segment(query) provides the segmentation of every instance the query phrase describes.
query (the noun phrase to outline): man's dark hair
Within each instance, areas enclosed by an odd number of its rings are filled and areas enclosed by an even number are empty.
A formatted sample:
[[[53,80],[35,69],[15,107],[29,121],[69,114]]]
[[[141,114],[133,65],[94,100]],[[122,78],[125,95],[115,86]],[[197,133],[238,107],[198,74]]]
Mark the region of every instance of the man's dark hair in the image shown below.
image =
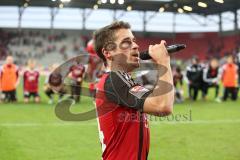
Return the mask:
[[[111,24],[104,27],[98,30],[93,33],[94,47],[97,54],[103,61],[106,67],[106,59],[103,54],[102,52],[102,48],[109,42],[114,42],[116,40],[115,33],[117,31],[120,29],[129,29],[131,28],[129,24],[129,23],[121,21],[116,21]]]

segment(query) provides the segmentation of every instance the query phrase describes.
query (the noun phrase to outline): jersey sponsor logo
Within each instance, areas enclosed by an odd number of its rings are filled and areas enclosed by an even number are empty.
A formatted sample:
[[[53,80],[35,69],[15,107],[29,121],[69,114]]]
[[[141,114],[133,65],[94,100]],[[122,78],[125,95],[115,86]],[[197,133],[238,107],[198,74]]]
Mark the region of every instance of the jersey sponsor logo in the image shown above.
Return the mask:
[[[34,75],[32,75],[28,77],[28,81],[31,81],[29,82],[34,81],[36,80],[34,79],[36,79]]]
[[[144,88],[145,87],[138,85],[140,86],[135,86],[130,89],[131,92],[145,92],[150,91],[148,89]]]
[[[77,75],[79,75],[83,72],[80,70],[74,70],[74,74]]]
[[[131,88],[130,88],[129,92],[133,95],[137,97],[138,98],[140,98],[146,93],[150,91],[148,89],[143,87],[143,86],[138,85],[136,86],[135,86]]]

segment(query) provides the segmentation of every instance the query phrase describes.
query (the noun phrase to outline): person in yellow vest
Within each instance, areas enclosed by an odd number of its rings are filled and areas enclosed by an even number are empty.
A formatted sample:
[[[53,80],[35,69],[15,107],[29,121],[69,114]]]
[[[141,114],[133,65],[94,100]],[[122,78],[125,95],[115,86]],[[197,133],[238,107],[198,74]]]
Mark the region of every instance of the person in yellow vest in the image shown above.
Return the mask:
[[[222,82],[224,87],[223,100],[224,101],[226,101],[229,96],[230,95],[231,95],[231,99],[235,101],[236,99],[237,101],[237,96],[238,78],[238,67],[234,62],[234,57],[231,55],[230,54],[227,58],[227,63],[223,65],[222,70]]]
[[[1,81],[0,79],[1,84],[2,92],[4,96],[4,101],[7,102],[13,102],[17,100],[16,95],[16,89],[19,83],[19,73],[18,68],[14,63],[13,57],[12,56],[8,56],[6,59],[5,64],[2,66],[1,71],[1,77],[0,75]]]

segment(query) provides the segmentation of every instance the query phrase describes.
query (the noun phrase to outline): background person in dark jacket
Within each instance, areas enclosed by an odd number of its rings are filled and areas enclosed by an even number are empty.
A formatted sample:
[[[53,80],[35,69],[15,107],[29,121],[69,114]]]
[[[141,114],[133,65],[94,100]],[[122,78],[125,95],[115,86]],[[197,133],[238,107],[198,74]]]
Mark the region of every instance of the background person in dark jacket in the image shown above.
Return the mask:
[[[199,89],[201,89],[202,82],[203,82],[202,78],[203,68],[201,64],[199,64],[199,59],[196,57],[195,57],[191,60],[191,64],[188,66],[187,67],[186,71],[186,75],[188,82],[188,87],[189,97],[190,99],[195,101],[197,98]]]

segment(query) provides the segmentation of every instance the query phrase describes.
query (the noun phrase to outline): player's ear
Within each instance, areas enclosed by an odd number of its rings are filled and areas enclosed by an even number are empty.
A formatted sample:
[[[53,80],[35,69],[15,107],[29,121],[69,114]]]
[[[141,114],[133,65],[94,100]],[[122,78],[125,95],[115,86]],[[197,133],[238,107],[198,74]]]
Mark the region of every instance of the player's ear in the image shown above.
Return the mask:
[[[111,55],[110,51],[109,51],[104,48],[103,47],[102,52],[105,58],[111,60],[112,59],[112,55]]]

